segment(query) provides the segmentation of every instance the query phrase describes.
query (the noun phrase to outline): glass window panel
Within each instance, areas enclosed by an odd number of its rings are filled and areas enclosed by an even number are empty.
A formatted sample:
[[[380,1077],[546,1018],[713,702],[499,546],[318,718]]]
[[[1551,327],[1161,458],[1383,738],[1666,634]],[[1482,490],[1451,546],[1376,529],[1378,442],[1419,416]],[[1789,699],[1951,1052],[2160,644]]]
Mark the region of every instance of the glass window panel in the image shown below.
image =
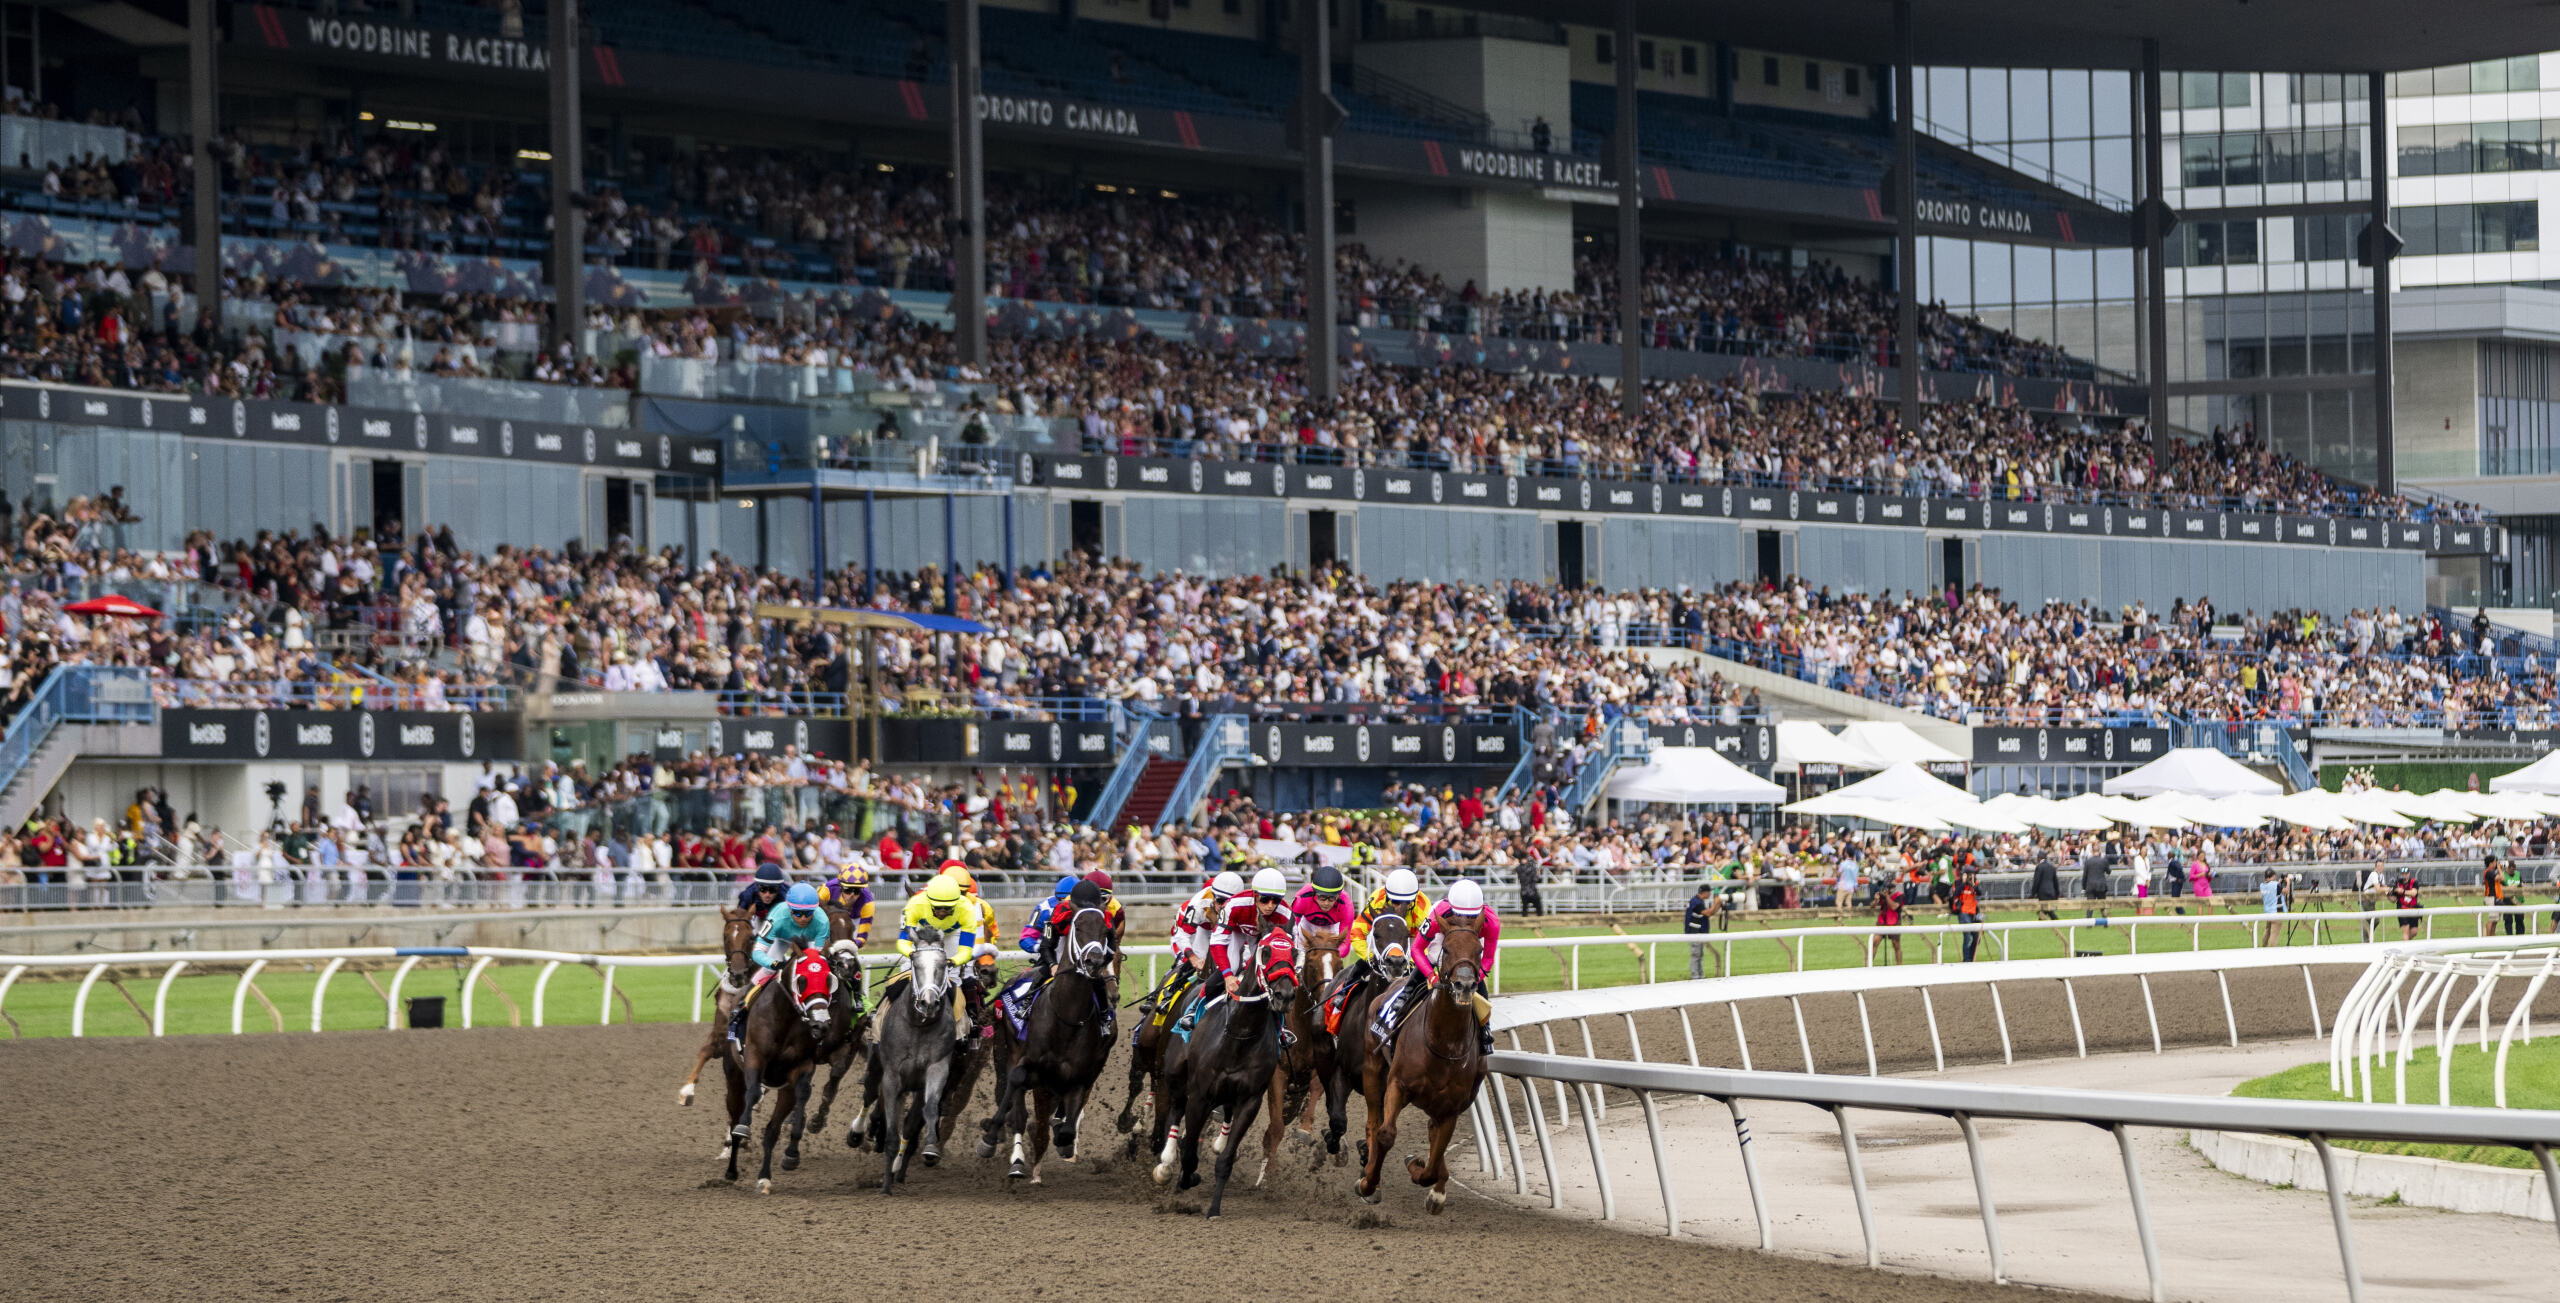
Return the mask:
[[[2512,91],[2539,90],[2540,59],[2538,55],[2520,55],[2508,59],[2508,88]]]
[[[2054,298],[2055,276],[2051,249],[2039,246],[2017,246],[2014,251],[2015,297],[2021,305],[2047,303]]]
[[[2245,73],[2224,73],[2221,79],[2221,103],[2223,107],[2246,107],[2252,103],[2252,75]]]
[[[2509,66],[2504,60],[2492,60],[2470,65],[2469,89],[2476,93],[2500,93],[2509,90]]]
[[[2190,71],[2180,75],[2178,107],[2191,109],[2217,107],[2219,79],[2214,73]]]
[[[2006,142],[2012,138],[2008,128],[2008,99],[2005,78],[1996,70],[1979,70],[1972,76],[1970,85],[1971,133],[1975,140]]]
[[[2050,107],[2053,97],[2053,88],[2050,76],[2043,70],[2017,69],[2009,71],[2011,135],[2018,140],[2045,140],[2053,138],[2050,126]]]
[[[1941,132],[1960,140],[1972,138],[1966,87],[1966,71],[1962,69],[1938,68],[1927,70],[1925,97],[1923,101],[1925,118]]]
[[[2128,137],[2120,136],[2100,136],[2092,142],[2093,186],[2100,193],[2129,198],[2140,194],[2140,188],[2135,172],[2134,144]]]
[[[2056,70],[2051,73],[2051,130],[2056,140],[2091,135],[2091,78],[2089,72],[2077,70]]]
[[[2254,220],[2240,220],[2225,224],[2226,238],[2225,263],[2232,265],[2253,264],[2258,261],[2258,238],[2257,225]]]
[[[2083,249],[2061,249],[2055,251],[2055,299],[2062,305],[2088,302],[2095,294],[2095,251]]]
[[[2218,136],[2188,136],[2180,141],[2182,185],[2189,187],[2210,187],[2222,184],[2222,162]]]
[[[1996,244],[1984,244],[1977,248],[1973,264],[1976,309],[1986,306],[2004,306],[2013,303],[2011,270],[2007,256],[2010,247]]]
[[[2100,71],[2092,75],[2089,102],[2093,118],[2091,133],[2099,137],[2129,136],[2133,131],[2132,92],[2134,81],[2133,74],[2114,71]]]
[[[2259,139],[2255,133],[2230,133],[2221,137],[2223,161],[2223,184],[2235,186],[2260,184],[2261,178],[2258,165],[2258,151]]]
[[[2096,251],[2096,266],[2098,278],[2098,297],[2102,300],[2122,300],[2132,297],[2134,281],[2134,253],[2128,249],[2108,249]]]

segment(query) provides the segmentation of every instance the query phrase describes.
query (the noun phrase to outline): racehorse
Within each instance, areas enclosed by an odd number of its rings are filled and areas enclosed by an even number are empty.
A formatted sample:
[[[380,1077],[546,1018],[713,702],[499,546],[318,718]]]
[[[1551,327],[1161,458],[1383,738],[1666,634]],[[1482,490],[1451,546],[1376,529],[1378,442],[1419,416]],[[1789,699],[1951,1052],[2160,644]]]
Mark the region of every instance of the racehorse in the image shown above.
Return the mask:
[[[1384,1159],[1396,1143],[1398,1114],[1410,1103],[1430,1117],[1428,1162],[1408,1157],[1405,1167],[1413,1183],[1429,1187],[1427,1210],[1436,1215],[1444,1210],[1449,1175],[1445,1152],[1460,1117],[1469,1112],[1488,1073],[1479,1045],[1479,1019],[1472,1002],[1482,978],[1481,924],[1478,918],[1452,914],[1443,922],[1442,952],[1446,957],[1432,989],[1385,1046],[1362,1064],[1368,1135],[1363,1145],[1364,1173],[1357,1186],[1360,1196],[1375,1203]]]
[[[1374,919],[1368,938],[1367,975],[1338,993],[1330,993],[1318,1005],[1339,1004],[1332,1037],[1334,1080],[1328,1084],[1328,1105],[1336,1110],[1327,1122],[1338,1130],[1348,1127],[1339,1102],[1362,1088],[1363,1066],[1376,1050],[1370,1028],[1376,1000],[1405,981],[1412,968],[1410,924],[1402,916],[1388,915]]]
[[[808,1126],[822,1133],[841,1082],[854,1062],[862,1057],[864,1028],[868,1021],[864,996],[864,971],[857,958],[847,973],[855,987],[854,1018],[841,1030],[834,1050],[827,1058],[827,1076],[814,1113],[809,1119]],[[849,942],[856,935],[854,918],[849,910],[841,905],[828,908],[831,937]]]
[[[906,1165],[919,1151],[927,1167],[938,1165],[944,1129],[941,1113],[951,1077],[958,1027],[951,1008],[955,979],[937,931],[916,927],[909,977],[876,1014],[866,1084],[873,1117],[870,1136],[884,1158],[883,1193],[889,1195],[906,1175]],[[915,1096],[918,1113],[906,1113],[908,1096]],[[858,1122],[847,1143],[854,1144],[863,1127]]]
[[[1281,1054],[1280,1037],[1285,1007],[1295,996],[1297,980],[1284,936],[1261,937],[1249,926],[1238,930],[1231,942],[1237,991],[1198,1014],[1186,1043],[1168,1049],[1159,1082],[1157,1108],[1160,1154],[1152,1175],[1159,1185],[1172,1178],[1177,1151],[1180,1159],[1180,1190],[1199,1185],[1198,1162],[1200,1137],[1213,1110],[1223,1114],[1215,1149],[1214,1185],[1205,1216],[1221,1216],[1223,1197],[1239,1150],[1262,1104]],[[1175,1106],[1182,1110],[1182,1122],[1168,1125]]]
[[[1171,1025],[1190,996],[1186,993],[1155,1006],[1148,1016],[1138,1021],[1131,1034],[1127,1092],[1115,1125],[1127,1138],[1125,1154],[1134,1158],[1139,1152],[1141,1140],[1136,1114],[1142,1100],[1148,1101],[1151,1112],[1145,1129],[1149,1135],[1160,1134],[1161,1110],[1155,1106],[1161,1087],[1168,1045],[1176,1043]]]
[[[1013,1065],[1000,1079],[997,1115],[1013,1142],[1008,1178],[1028,1176],[1031,1185],[1042,1184],[1040,1166],[1054,1131],[1059,1156],[1072,1162],[1076,1151],[1079,1119],[1089,1091],[1105,1065],[1113,1043],[1103,1032],[1103,1005],[1112,956],[1108,921],[1103,909],[1086,907],[1074,914],[1060,947],[1055,970],[1026,1014],[1024,1035]],[[1000,1045],[1011,1041],[1011,1027],[999,1025],[997,1039]],[[1029,1143],[1028,1162],[1025,1156],[1026,1129]]]
[[[724,1042],[723,1064],[732,1123],[724,1153],[727,1180],[738,1179],[738,1150],[745,1145],[756,1106],[767,1089],[788,1090],[788,1105],[778,1106],[766,1122],[757,1192],[770,1193],[775,1140],[787,1120],[793,1129],[785,1157],[785,1171],[797,1168],[802,1134],[801,1119],[815,1065],[834,1049],[834,1039],[854,1018],[851,1003],[856,984],[845,979],[841,968],[854,962],[849,945],[829,957],[806,951],[765,983],[771,989],[750,1006],[740,1039],[733,1048]]]
[[[724,1031],[746,989],[753,970],[752,952],[755,945],[755,919],[752,911],[723,906],[720,912],[723,920],[722,934],[725,968],[715,998],[714,1016],[695,1063],[679,1089],[680,1105],[692,1106],[698,1081],[705,1064],[723,1051]]]
[[[1263,1166],[1255,1185],[1262,1185],[1278,1152],[1286,1127],[1312,1108],[1315,1089],[1321,1089],[1328,1117],[1322,1145],[1310,1163],[1310,1171],[1321,1167],[1327,1153],[1342,1162],[1341,1138],[1347,1129],[1345,1085],[1336,1069],[1334,1041],[1322,1027],[1321,994],[1336,978],[1341,931],[1337,928],[1309,928],[1301,938],[1297,991],[1287,1006],[1286,1023],[1296,1040],[1282,1055],[1267,1092]]]

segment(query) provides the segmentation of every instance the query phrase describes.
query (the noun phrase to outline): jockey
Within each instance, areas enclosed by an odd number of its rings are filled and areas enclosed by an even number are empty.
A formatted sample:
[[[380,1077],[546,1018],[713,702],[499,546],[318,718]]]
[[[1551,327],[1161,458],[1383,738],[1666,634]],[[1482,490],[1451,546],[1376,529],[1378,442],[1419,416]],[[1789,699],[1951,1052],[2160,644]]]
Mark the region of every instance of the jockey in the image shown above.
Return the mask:
[[[1253,962],[1258,949],[1246,947],[1240,934],[1249,930],[1261,938],[1277,936],[1285,942],[1290,919],[1286,875],[1277,867],[1265,867],[1255,872],[1250,893],[1239,892],[1223,901],[1218,907],[1208,947],[1209,962],[1223,980],[1223,996],[1194,1002],[1176,1028],[1186,1032],[1214,999],[1237,995],[1239,987],[1238,962]]]
[[[1415,976],[1424,985],[1437,985],[1437,969],[1465,956],[1443,954],[1448,922],[1453,918],[1478,920],[1481,954],[1476,957],[1482,982],[1489,983],[1494,971],[1500,933],[1499,915],[1486,902],[1481,886],[1472,879],[1460,878],[1450,885],[1445,900],[1435,909],[1414,946]],[[1479,1049],[1488,1054],[1494,1049],[1490,1024],[1492,1009],[1481,984],[1470,998],[1479,1020]]]
[[[1037,963],[1052,915],[1059,905],[1067,899],[1079,878],[1071,874],[1059,878],[1047,898],[1028,915],[1019,936],[1019,947]]]
[[[1207,884],[1177,908],[1169,935],[1173,958],[1165,978],[1138,1006],[1150,1020],[1157,1011],[1175,1008],[1208,961],[1208,949],[1218,910],[1225,902],[1247,891],[1243,877],[1231,870],[1221,871]]]
[[[822,907],[844,910],[851,918],[854,931],[852,940],[857,949],[867,944],[874,920],[875,900],[867,870],[858,862],[847,860],[837,867],[833,875],[818,887]]]
[[[939,871],[955,880],[976,912],[972,931],[978,942],[966,956],[979,971],[982,978],[992,978],[997,962],[995,939],[999,933],[994,908],[981,897],[975,877],[960,860],[946,860]]]
[[[1116,1035],[1116,1014],[1126,914],[1110,893],[1111,879],[1098,870],[1074,880],[1064,897],[1036,918],[1040,935],[1035,947],[1034,966],[1016,978],[1007,991],[1016,995],[1036,982],[1047,982],[1064,956],[1077,917],[1087,910],[1099,912],[1103,918],[1110,958],[1100,982],[1102,988],[1103,1034],[1106,1041]]]
[[[1352,983],[1365,980],[1372,957],[1368,944],[1368,937],[1376,921],[1383,917],[1400,917],[1405,920],[1412,936],[1418,938],[1430,915],[1432,903],[1420,889],[1418,880],[1410,869],[1400,867],[1389,871],[1381,888],[1363,905],[1352,925],[1350,941],[1354,961]]]
[[[753,879],[741,889],[737,901],[737,907],[761,919],[782,902],[786,889],[790,885],[782,866],[774,862],[765,862],[756,868]]]
[[[1309,885],[1301,890],[1290,904],[1293,940],[1303,945],[1308,929],[1330,929],[1338,932],[1337,955],[1346,959],[1352,954],[1351,929],[1357,917],[1357,910],[1345,894],[1343,878],[1339,871],[1330,865],[1320,865],[1311,873]]]
[[[939,936],[939,946],[953,964],[964,964],[980,943],[975,929],[981,917],[974,903],[949,874],[938,874],[905,905],[895,948],[902,959],[912,956],[916,948],[916,929],[929,928]],[[902,962],[881,988],[878,1004],[886,1007],[897,986],[911,978],[911,964]],[[963,1019],[962,1038],[964,1042],[980,1006],[976,986],[963,982],[961,991],[969,1017]]]
[[[730,1022],[729,1035],[734,1040],[741,1038],[746,1011],[756,991],[769,981],[776,970],[799,955],[805,949],[823,949],[829,940],[830,924],[826,914],[820,907],[817,889],[805,883],[793,885],[782,903],[776,904],[759,927],[754,957],[756,964],[747,999],[742,999]]]

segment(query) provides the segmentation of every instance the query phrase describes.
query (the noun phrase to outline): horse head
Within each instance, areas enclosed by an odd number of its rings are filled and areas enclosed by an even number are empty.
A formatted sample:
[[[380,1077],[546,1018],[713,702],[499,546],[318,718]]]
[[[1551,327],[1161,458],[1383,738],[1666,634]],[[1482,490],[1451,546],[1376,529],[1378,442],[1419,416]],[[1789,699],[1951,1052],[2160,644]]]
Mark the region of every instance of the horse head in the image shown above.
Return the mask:
[[[1317,988],[1330,981],[1335,973],[1341,936],[1339,927],[1311,927],[1305,929],[1302,936],[1303,952],[1300,957],[1299,982],[1302,987]]]
[[[929,927],[918,927],[915,932],[910,960],[910,1016],[919,1023],[929,1022],[940,1013],[948,997],[952,982],[948,956],[942,946],[940,934]]]
[[[1439,973],[1440,984],[1449,994],[1462,1003],[1473,997],[1482,979],[1482,916],[1446,915],[1440,940],[1440,953],[1444,956]]]
[[[1412,966],[1411,948],[1412,936],[1409,924],[1402,916],[1386,915],[1378,918],[1373,924],[1368,940],[1372,966],[1384,977],[1391,981],[1402,979]]]
[[[722,944],[726,966],[724,984],[734,990],[743,990],[754,970],[752,954],[755,943],[755,921],[751,911],[725,906],[721,908],[722,926]]]
[[[1078,910],[1070,920],[1062,958],[1076,972],[1090,979],[1099,979],[1107,973],[1111,956],[1109,925],[1104,910],[1087,906]]]

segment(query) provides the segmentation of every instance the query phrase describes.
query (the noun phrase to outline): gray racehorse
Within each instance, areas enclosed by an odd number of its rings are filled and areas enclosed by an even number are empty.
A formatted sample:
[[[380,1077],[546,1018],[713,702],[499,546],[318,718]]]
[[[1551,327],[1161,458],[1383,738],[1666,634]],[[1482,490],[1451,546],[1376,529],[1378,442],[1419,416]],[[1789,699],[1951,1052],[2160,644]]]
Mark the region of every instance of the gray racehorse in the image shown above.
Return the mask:
[[[893,1193],[896,1183],[906,1179],[906,1165],[919,1151],[927,1167],[936,1165],[940,1159],[941,1113],[952,1070],[958,1029],[952,1010],[955,979],[938,932],[916,928],[909,976],[875,1018],[868,1077],[871,1101],[878,1114],[870,1135],[884,1158],[883,1194]],[[916,1111],[908,1112],[910,1095]]]

